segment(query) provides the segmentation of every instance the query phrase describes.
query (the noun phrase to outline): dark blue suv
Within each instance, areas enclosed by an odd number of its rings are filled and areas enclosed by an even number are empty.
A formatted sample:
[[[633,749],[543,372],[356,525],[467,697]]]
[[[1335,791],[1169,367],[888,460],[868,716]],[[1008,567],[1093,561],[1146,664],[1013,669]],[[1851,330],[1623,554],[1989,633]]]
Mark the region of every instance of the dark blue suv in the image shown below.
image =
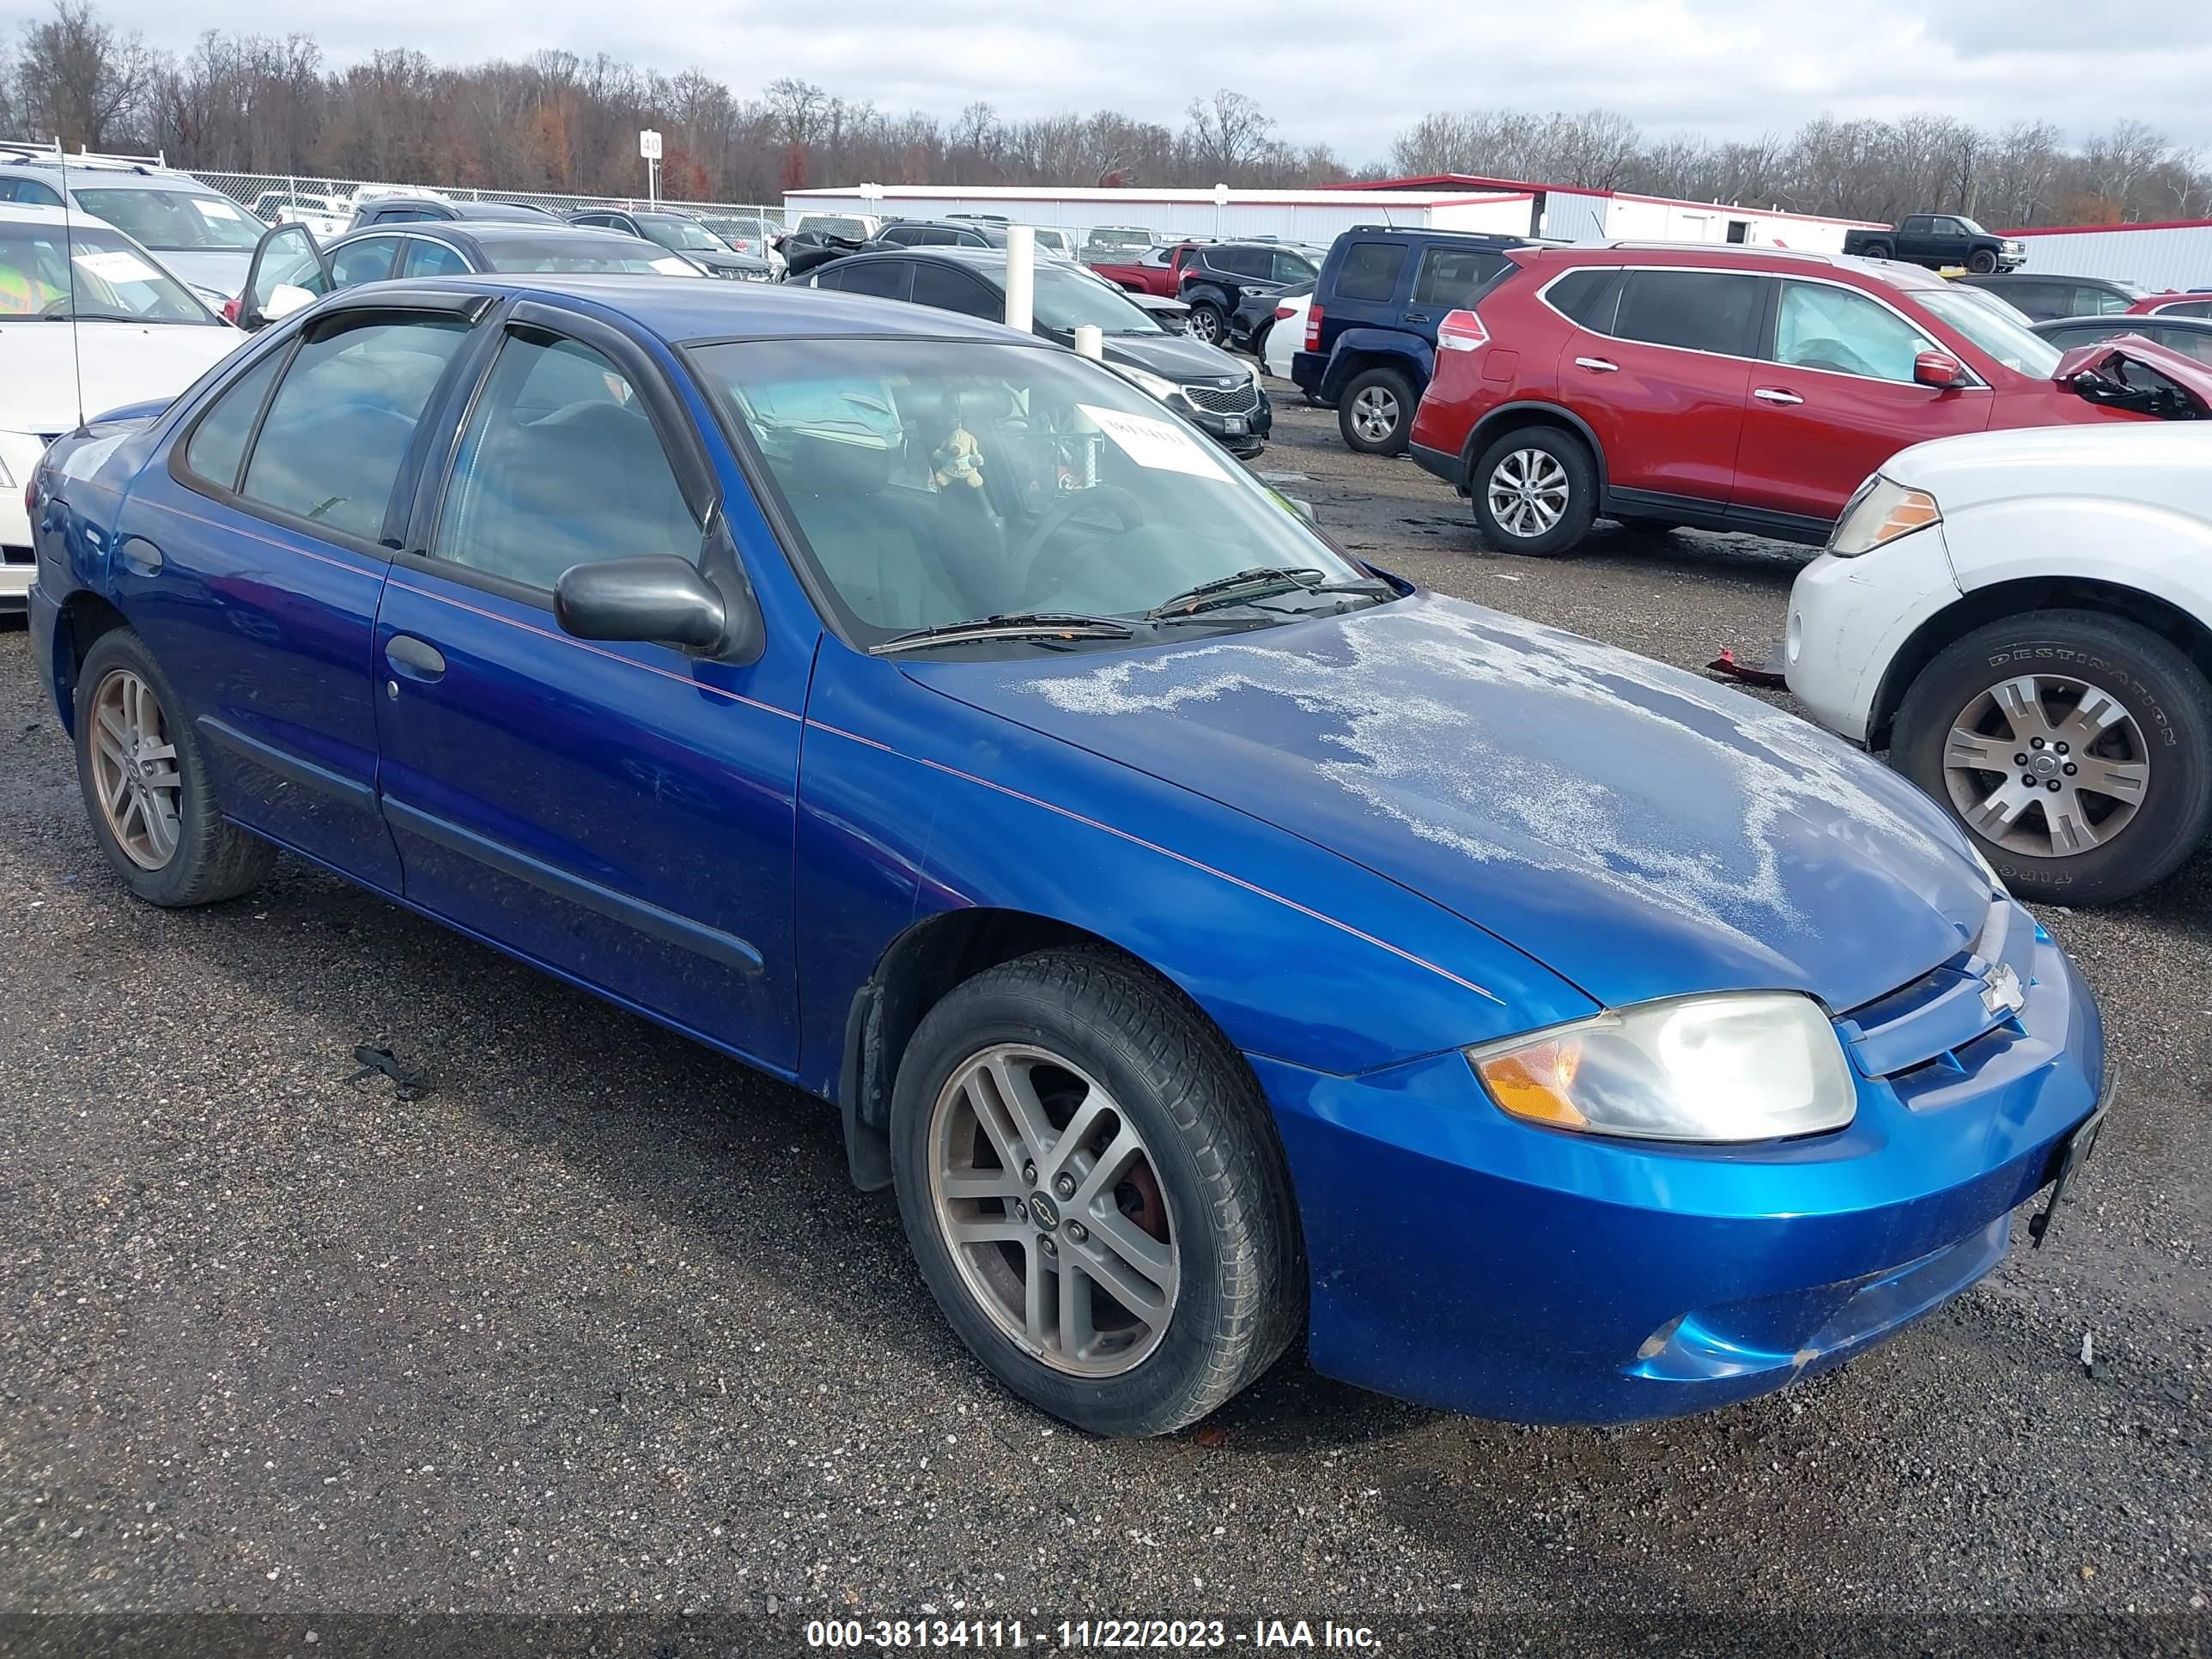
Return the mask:
[[[1362,225],[1339,236],[1323,262],[1306,324],[1305,348],[1293,356],[1292,379],[1309,397],[1337,408],[1344,441],[1357,452],[1395,455],[1406,448],[1416,407],[1432,374],[1437,324],[1449,311],[1467,306],[1508,267],[1505,250],[1534,245],[1528,237]]]

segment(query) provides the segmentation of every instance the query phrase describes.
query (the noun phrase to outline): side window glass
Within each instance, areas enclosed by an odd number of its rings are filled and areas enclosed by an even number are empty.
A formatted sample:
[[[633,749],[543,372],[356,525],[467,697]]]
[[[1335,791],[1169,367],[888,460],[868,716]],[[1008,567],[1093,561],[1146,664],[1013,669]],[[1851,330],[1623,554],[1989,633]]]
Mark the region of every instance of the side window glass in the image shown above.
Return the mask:
[[[997,294],[963,272],[935,263],[917,263],[914,274],[913,302],[990,320],[1000,320],[1004,307]]]
[[[59,207],[63,204],[59,194],[51,188],[35,180],[24,179],[17,182],[15,200],[22,204]]]
[[[457,320],[424,319],[365,325],[326,335],[301,345],[277,389],[246,467],[241,492],[251,499],[362,540],[378,539],[402,462],[439,379],[470,331]]]
[[[185,446],[185,462],[191,472],[228,490],[236,487],[240,465],[269,388],[285,355],[281,349],[268,355],[263,362],[224,390],[194,428]]]
[[[1620,270],[1601,267],[1588,267],[1568,273],[1552,284],[1546,295],[1552,306],[1586,329],[1605,335],[1613,331],[1622,275]]]
[[[319,297],[329,289],[308,232],[302,227],[287,227],[271,232],[261,243],[252,273],[252,289],[246,298],[250,307],[257,313],[267,310],[279,287],[295,287]]]
[[[1413,299],[1416,305],[1447,309],[1468,307],[1504,263],[1497,255],[1433,246],[1424,252],[1417,272]]]
[[[1273,256],[1273,279],[1284,283],[1312,282],[1317,275],[1316,270],[1310,261],[1297,254],[1279,251]]]
[[[1822,284],[1789,281],[1784,287],[1777,323],[1774,358],[1778,362],[1903,383],[1911,383],[1917,354],[1937,348],[1898,315],[1863,295]]]
[[[666,554],[696,562],[702,538],[662,446],[629,380],[606,358],[580,343],[512,337],[505,342],[461,441],[431,550],[436,558],[549,592],[571,566],[611,558]]]
[[[1645,270],[1629,272],[1624,284],[1613,332],[1620,338],[1733,356],[1748,356],[1763,297],[1762,278],[1748,275],[1690,270]]]
[[[2103,290],[2080,289],[2082,295],[2094,295],[2094,311],[2081,311],[2080,314],[2121,314],[2127,311],[2130,302],[2126,296]],[[2077,312],[2081,308],[2077,305]]]
[[[1348,248],[1336,282],[1336,290],[1342,298],[1376,302],[1389,301],[1394,295],[1408,253],[1406,245],[1398,243],[1353,242]]]
[[[471,268],[467,261],[456,251],[447,245],[419,238],[410,238],[404,274],[408,276],[432,276],[469,273]]]
[[[842,286],[844,291],[901,300],[908,298],[911,265],[908,260],[887,258],[851,265],[843,269]]]
[[[339,289],[387,279],[392,276],[398,238],[374,235],[333,250],[331,258],[333,286]]]

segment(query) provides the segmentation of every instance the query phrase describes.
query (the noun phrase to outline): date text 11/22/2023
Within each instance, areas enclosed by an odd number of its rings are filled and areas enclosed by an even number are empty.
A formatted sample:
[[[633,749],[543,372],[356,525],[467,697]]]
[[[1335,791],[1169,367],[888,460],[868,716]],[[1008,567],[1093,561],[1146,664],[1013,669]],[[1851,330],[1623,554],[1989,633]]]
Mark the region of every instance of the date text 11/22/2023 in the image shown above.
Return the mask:
[[[1254,1619],[1248,1632],[1224,1620],[1109,1619],[1065,1620],[1030,1632],[1020,1620],[923,1619],[812,1620],[805,1626],[806,1644],[812,1649],[881,1650],[1049,1647],[1062,1650],[1163,1650],[1221,1648],[1232,1644],[1261,1649],[1375,1651],[1384,1644],[1372,1627],[1322,1620],[1317,1626],[1305,1620]]]

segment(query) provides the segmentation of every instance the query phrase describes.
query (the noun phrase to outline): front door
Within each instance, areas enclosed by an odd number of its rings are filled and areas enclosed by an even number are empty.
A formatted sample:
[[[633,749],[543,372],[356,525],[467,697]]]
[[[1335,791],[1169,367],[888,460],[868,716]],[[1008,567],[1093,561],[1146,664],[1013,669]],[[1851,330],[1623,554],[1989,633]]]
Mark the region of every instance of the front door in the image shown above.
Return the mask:
[[[1771,513],[1809,520],[1834,520],[1863,480],[1902,447],[1928,440],[1987,428],[1994,399],[1985,386],[1947,390],[1917,385],[1912,377],[1917,354],[1945,349],[1898,313],[1863,293],[1838,284],[1792,279],[1782,283],[1769,358],[1755,368],[1738,464],[1735,506],[1742,514]]]
[[[772,656],[749,668],[696,659],[671,647],[584,642],[562,632],[552,607],[560,574],[592,560],[652,554],[699,559],[714,489],[688,417],[643,350],[614,331],[554,314],[543,328],[510,320],[441,481],[432,475],[383,599],[375,644],[383,809],[401,849],[408,899],[465,928],[774,1069],[795,1062],[793,922],[793,810],[802,712],[773,699],[794,680]]]

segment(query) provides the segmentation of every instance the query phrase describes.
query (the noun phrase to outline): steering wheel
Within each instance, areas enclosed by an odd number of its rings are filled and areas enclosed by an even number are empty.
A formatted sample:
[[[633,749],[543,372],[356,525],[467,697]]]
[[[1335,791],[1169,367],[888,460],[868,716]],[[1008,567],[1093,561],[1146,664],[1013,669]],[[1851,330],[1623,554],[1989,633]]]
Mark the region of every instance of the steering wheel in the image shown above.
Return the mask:
[[[1010,568],[1017,573],[1024,605],[1038,603],[1039,570],[1044,549],[1057,532],[1086,509],[1105,507],[1116,515],[1125,533],[1147,522],[1144,507],[1135,495],[1120,485],[1103,483],[1067,493],[1047,511],[1009,559]],[[1058,571],[1061,586],[1088,564],[1097,550],[1096,544],[1085,550]]]
[[[38,314],[42,318],[58,317],[67,314],[72,304],[73,295],[65,294],[46,304]]]

